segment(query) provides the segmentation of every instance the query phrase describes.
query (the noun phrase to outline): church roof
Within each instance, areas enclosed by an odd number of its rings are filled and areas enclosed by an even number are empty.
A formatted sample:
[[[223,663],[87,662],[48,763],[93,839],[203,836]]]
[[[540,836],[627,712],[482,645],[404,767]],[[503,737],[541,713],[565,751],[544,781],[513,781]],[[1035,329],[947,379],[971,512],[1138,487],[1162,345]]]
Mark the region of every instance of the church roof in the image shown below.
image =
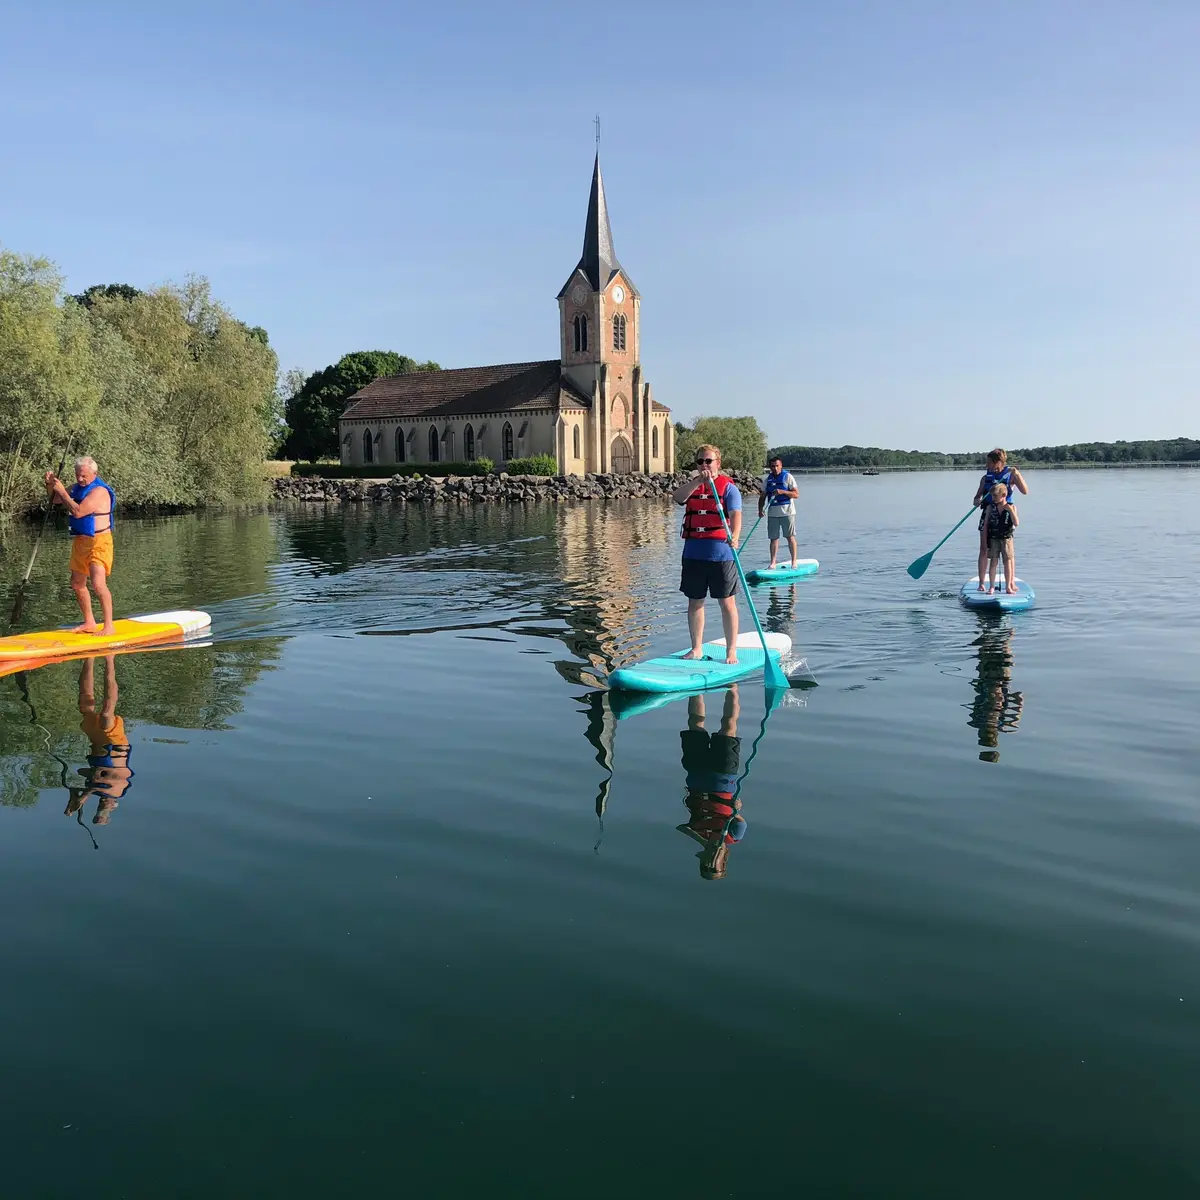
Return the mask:
[[[541,361],[412,373],[381,377],[350,396],[342,420],[397,420],[567,408],[591,408],[591,400],[564,375],[560,360]],[[670,411],[656,401],[652,403],[654,411]]]
[[[632,293],[638,294],[632,280],[616,258],[599,161],[598,152],[595,160],[585,228],[583,251],[575,270],[584,272],[594,292],[606,288],[618,269],[623,273]],[[566,291],[570,283],[570,278],[558,294],[560,298]]]
[[[560,360],[553,360],[412,373],[378,378],[351,396],[342,419],[399,419],[433,416],[449,417],[476,413],[513,412],[569,407],[590,407],[590,400],[577,390],[563,374]]]

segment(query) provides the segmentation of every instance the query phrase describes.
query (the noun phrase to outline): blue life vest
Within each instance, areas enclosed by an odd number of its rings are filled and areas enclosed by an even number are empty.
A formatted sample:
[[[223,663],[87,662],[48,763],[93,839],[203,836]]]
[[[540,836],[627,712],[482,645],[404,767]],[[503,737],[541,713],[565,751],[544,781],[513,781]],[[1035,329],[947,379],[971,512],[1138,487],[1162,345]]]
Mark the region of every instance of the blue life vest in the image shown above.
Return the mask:
[[[981,507],[987,507],[991,502],[991,488],[997,483],[1005,484],[1007,491],[1006,499],[1011,502],[1014,488],[1012,481],[1012,468],[1007,466],[1000,472],[986,471],[983,479],[984,489],[981,500]]]
[[[113,526],[113,511],[115,507],[115,495],[112,488],[98,477],[87,485],[74,484],[69,490],[69,495],[76,504],[81,503],[97,486],[108,492],[110,499],[110,508],[108,513],[90,514],[78,517],[72,516],[67,520],[70,536],[94,536],[97,532],[95,525],[96,517],[108,516],[108,527],[98,532],[110,532]]]
[[[793,497],[779,494],[785,492],[790,486],[787,481],[790,476],[786,468],[780,475],[768,474],[764,483],[764,489],[769,497],[771,506],[784,506],[792,503]]]

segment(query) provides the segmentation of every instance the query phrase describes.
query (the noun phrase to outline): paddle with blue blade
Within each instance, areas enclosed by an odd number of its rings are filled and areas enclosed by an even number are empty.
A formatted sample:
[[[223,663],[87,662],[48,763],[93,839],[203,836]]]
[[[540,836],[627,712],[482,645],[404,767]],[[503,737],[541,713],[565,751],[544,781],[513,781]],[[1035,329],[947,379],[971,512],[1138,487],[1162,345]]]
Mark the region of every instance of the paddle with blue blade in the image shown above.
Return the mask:
[[[974,506],[931,551],[911,563],[907,569],[908,574],[915,580],[921,578],[929,567],[936,552],[968,519],[978,511]]]
[[[791,687],[787,676],[771,653],[749,589],[737,549],[733,545],[733,540],[725,514],[723,505],[714,481],[711,477],[707,482],[716,503],[716,509],[719,516],[732,553],[734,562],[754,625],[761,641],[764,657],[765,684],[768,690],[777,689],[783,691]]]

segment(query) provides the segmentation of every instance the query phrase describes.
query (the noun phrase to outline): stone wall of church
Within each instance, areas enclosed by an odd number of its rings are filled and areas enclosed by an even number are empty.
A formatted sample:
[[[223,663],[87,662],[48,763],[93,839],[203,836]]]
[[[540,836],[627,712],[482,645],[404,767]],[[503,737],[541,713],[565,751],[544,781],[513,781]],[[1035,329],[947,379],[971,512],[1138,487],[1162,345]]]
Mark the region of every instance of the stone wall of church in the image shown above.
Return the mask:
[[[342,464],[358,466],[377,464],[384,467],[400,464],[435,464],[439,462],[467,461],[487,456],[500,467],[511,457],[519,458],[542,454],[557,455],[556,437],[557,413],[548,410],[526,413],[470,414],[450,419],[384,420],[380,421],[344,420],[340,422]],[[511,454],[504,453],[511,446]]]
[[[556,412],[545,410],[521,414],[472,414],[448,420],[386,421],[342,420],[341,463],[356,466],[378,464],[382,469],[399,464],[434,464],[488,457],[501,468],[509,459],[504,453],[506,426],[511,432],[511,457],[522,458],[546,453],[555,457],[560,475],[582,475],[598,470],[599,457],[590,411],[581,409]],[[637,470],[638,438],[630,403],[622,392],[614,396],[607,434],[609,442],[606,460],[610,470],[617,470],[631,458],[628,470]],[[674,431],[668,412],[651,412],[650,463],[653,473],[674,469],[673,446]],[[371,441],[369,458],[365,437]]]

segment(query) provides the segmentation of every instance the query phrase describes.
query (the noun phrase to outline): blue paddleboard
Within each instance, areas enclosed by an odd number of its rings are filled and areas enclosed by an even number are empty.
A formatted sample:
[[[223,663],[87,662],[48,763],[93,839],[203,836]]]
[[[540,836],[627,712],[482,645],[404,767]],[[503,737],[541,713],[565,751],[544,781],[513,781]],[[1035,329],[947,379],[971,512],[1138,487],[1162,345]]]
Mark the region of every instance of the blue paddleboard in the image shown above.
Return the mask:
[[[791,580],[814,574],[819,570],[819,562],[815,559],[800,559],[794,569],[790,564],[767,568],[755,569],[747,573],[747,581],[752,584],[785,582]]]
[[[1011,611],[1032,608],[1035,602],[1035,591],[1024,581],[1019,578],[1015,580],[1018,592],[1011,594],[1004,591],[1005,582],[1002,576],[997,580],[996,589],[992,594],[978,591],[979,581],[977,576],[964,583],[960,592],[960,598],[963,604],[970,608],[979,609]]]
[[[609,687],[615,689],[652,693],[693,692],[726,685],[763,670],[764,658],[761,642],[756,632],[740,634],[737,643],[738,663],[730,665],[725,664],[726,648],[724,639],[703,644],[703,658],[695,660],[683,659],[684,651],[618,669],[609,676]],[[772,658],[777,661],[791,651],[791,639],[783,634],[766,632],[765,636]]]

